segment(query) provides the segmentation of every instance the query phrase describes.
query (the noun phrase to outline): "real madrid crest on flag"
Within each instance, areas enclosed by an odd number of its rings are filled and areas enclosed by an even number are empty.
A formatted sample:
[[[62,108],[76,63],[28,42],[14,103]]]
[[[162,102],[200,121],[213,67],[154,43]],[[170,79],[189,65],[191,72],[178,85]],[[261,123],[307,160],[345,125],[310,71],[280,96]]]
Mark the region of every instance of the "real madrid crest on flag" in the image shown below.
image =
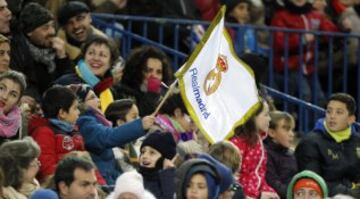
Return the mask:
[[[231,39],[224,26],[224,19],[225,7],[222,7],[206,32],[204,36],[186,63],[176,74],[179,81],[179,85],[181,94],[186,107],[195,122],[208,141],[212,143],[229,138],[233,135],[233,130],[238,126],[246,122],[247,120],[259,106],[259,101],[258,94],[252,69],[240,60],[237,56],[234,50]]]
[[[219,55],[217,60],[215,68],[210,71],[206,77],[206,79],[204,83],[204,90],[206,94],[208,96],[215,92],[219,86],[221,82],[221,74],[227,70],[227,63],[226,56],[222,55]]]

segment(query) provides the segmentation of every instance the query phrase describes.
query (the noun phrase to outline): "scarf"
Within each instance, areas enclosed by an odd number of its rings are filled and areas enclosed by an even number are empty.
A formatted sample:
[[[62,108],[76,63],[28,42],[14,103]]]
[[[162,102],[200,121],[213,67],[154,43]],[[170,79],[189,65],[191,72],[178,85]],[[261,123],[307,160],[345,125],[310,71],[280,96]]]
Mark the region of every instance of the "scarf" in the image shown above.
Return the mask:
[[[351,135],[351,126],[350,126],[347,128],[341,131],[334,132],[329,129],[328,128],[325,122],[325,119],[324,122],[324,126],[329,135],[338,143],[340,143],[344,141],[349,139]]]
[[[9,138],[15,136],[21,125],[21,113],[19,108],[15,106],[7,115],[4,114],[0,114],[0,137],[4,137]]]
[[[36,62],[39,62],[47,66],[47,69],[48,73],[52,73],[55,71],[56,67],[54,60],[56,56],[55,50],[51,48],[40,48],[34,45],[27,39],[25,39],[30,51],[30,53]]]
[[[26,196],[26,197],[30,197],[33,192],[39,189],[40,189],[40,185],[38,181],[35,179],[34,178],[33,182],[27,182],[23,183],[23,184],[19,190],[19,192]]]
[[[106,118],[102,112],[98,109],[95,109],[91,107],[89,109],[93,112],[97,120],[102,124],[107,127],[112,127],[112,122],[111,122],[108,120]]]
[[[68,122],[60,120],[55,118],[51,118],[50,120],[49,118],[49,122],[54,126],[60,130],[62,132],[63,132],[68,135],[71,135],[74,129],[74,125]]]
[[[111,92],[110,87],[111,87],[113,82],[111,77],[100,81],[100,79],[94,75],[87,65],[84,60],[80,60],[75,68],[77,75],[80,77],[88,84],[92,87],[97,95],[99,95],[101,108],[102,112],[105,112],[106,109],[114,100],[113,96]]]

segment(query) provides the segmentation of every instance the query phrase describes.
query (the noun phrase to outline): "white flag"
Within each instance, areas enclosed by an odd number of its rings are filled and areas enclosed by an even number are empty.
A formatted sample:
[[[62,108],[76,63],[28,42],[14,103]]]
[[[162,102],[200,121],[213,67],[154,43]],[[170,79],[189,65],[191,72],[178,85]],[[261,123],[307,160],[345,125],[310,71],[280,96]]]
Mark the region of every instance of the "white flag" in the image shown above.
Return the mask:
[[[224,19],[225,7],[222,7],[206,32],[202,40],[195,49],[184,67],[180,68],[176,75],[179,80],[179,84],[182,98],[191,116],[201,131],[210,143],[212,143],[229,138],[233,135],[233,130],[238,126],[246,122],[247,120],[259,106],[259,101],[258,94],[252,69],[239,59],[234,50],[231,39],[227,31],[224,27]]]

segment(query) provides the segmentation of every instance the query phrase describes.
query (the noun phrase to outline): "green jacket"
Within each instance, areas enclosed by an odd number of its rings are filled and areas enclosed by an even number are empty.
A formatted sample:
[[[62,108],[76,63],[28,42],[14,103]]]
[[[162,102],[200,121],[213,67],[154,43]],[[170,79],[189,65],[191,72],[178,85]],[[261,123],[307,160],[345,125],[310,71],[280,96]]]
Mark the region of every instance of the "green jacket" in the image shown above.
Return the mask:
[[[309,178],[315,180],[320,186],[322,190],[324,198],[327,198],[328,196],[328,189],[326,184],[322,177],[315,173],[315,172],[309,170],[305,170],[295,175],[292,179],[288,187],[287,192],[287,199],[293,199],[293,188],[296,182],[301,179],[305,178]]]

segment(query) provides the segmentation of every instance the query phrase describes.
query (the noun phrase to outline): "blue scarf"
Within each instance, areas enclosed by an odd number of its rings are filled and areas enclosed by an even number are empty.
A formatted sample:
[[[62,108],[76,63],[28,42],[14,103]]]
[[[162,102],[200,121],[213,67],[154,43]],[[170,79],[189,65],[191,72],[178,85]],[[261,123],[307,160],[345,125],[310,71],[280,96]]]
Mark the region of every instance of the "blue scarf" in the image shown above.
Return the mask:
[[[53,118],[52,118],[48,120],[50,121],[49,122],[54,126],[66,134],[72,134],[72,133],[74,129],[74,125],[68,122]]]
[[[88,84],[92,87],[93,87],[100,82],[100,79],[94,75],[92,71],[89,68],[83,59],[81,59],[80,61],[79,59],[77,70],[78,68],[80,75],[81,73],[81,78]]]

